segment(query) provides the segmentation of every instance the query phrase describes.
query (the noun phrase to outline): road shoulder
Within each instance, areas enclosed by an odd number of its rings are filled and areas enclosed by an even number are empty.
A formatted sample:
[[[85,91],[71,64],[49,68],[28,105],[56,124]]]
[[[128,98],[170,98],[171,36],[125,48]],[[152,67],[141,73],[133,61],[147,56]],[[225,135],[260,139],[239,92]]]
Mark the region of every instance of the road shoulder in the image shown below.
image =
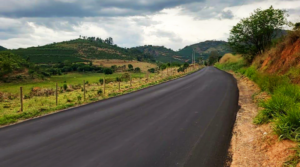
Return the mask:
[[[234,126],[230,149],[229,150],[231,157],[231,162],[228,162],[228,166],[236,167],[271,166],[282,166],[287,159],[294,154],[294,151],[290,149],[296,147],[297,143],[287,140],[279,141],[277,136],[272,132],[272,127],[271,123],[263,125],[257,125],[253,124],[253,119],[257,114],[260,109],[258,106],[258,102],[262,99],[268,98],[268,94],[261,92],[257,85],[246,77],[238,75],[232,73],[237,80],[240,94],[239,97],[239,104],[240,108],[237,114],[236,121]]]

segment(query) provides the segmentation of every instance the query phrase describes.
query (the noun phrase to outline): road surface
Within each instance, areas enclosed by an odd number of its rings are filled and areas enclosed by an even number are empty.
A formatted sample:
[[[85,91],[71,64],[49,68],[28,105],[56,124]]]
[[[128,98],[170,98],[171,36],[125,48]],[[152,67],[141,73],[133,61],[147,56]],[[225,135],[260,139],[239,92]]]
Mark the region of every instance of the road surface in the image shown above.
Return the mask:
[[[185,77],[122,96],[94,103],[18,124],[0,129],[0,167],[7,167],[135,167],[205,167],[222,166],[226,159],[233,126],[238,108],[238,91],[236,80],[229,74],[212,67],[208,67]]]

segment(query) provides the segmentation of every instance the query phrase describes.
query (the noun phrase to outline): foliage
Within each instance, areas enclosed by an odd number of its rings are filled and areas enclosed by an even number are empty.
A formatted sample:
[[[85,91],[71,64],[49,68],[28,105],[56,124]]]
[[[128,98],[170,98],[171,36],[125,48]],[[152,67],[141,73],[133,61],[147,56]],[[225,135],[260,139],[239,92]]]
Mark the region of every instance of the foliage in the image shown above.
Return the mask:
[[[104,79],[102,78],[100,79],[99,80],[100,84],[103,85],[104,81]]]
[[[7,49],[1,46],[0,47],[0,51],[2,51],[7,50]]]
[[[258,9],[254,11],[254,12],[250,17],[243,19],[235,26],[231,29],[230,36],[228,40],[229,44],[233,50],[244,55],[246,60],[252,61],[255,55],[261,53],[267,49],[271,45],[273,37],[277,35],[274,34],[275,30],[280,29],[285,25],[289,23],[286,21],[285,10],[275,9],[271,6],[271,7],[265,10]]]
[[[104,71],[104,73],[108,75],[109,74],[113,74],[113,70],[110,68],[105,68]]]
[[[148,72],[153,73],[155,73],[155,69],[154,68],[150,68],[149,70],[148,68]]]
[[[142,70],[138,67],[137,66],[134,70],[135,73],[140,73],[141,71]]]
[[[298,23],[295,23],[294,28],[294,30],[300,29],[300,22],[296,22]]]
[[[43,46],[33,47],[22,49],[10,50],[14,53],[32,62],[40,64],[53,64],[62,63],[67,60],[72,63],[83,62],[91,62],[85,59],[109,59],[132,60],[136,60],[154,62],[153,58],[149,55],[146,55],[136,49],[129,49],[118,47],[117,45],[113,45],[113,38],[108,38],[104,40],[100,38],[96,37],[81,37],[78,39],[57,43],[55,43]]]
[[[128,64],[128,67],[129,71],[133,71],[133,65],[132,64]]]
[[[208,61],[209,65],[213,65],[218,62],[221,57],[217,51],[212,51],[209,56],[208,59]]]

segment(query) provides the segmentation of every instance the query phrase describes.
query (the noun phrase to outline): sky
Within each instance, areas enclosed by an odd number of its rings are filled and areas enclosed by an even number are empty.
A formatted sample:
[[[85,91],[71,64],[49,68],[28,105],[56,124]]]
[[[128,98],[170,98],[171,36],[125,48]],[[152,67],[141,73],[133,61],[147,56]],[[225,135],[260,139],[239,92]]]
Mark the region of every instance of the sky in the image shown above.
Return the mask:
[[[241,19],[249,16],[256,8],[267,9],[272,5],[274,8],[287,10],[289,16],[287,21],[296,22],[300,22],[300,0],[0,0],[0,45],[10,49],[23,48],[34,46],[39,46],[55,42],[65,41],[78,38],[80,36],[88,36],[99,37],[103,39],[110,37],[114,38],[114,43],[122,47],[133,47],[143,45],[158,45],[177,50],[185,46],[207,40],[227,40],[231,28],[238,23]]]

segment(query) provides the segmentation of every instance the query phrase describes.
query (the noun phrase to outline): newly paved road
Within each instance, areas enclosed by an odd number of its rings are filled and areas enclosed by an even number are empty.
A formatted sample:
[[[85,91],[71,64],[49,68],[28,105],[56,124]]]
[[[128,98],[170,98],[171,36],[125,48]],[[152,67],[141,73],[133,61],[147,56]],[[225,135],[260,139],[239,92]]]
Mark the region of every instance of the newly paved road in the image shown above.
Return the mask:
[[[0,129],[0,167],[107,167],[206,167],[221,166],[225,161],[238,106],[238,90],[235,79],[230,75],[213,67],[207,67],[202,70],[182,78],[133,93],[69,110],[48,116]]]

